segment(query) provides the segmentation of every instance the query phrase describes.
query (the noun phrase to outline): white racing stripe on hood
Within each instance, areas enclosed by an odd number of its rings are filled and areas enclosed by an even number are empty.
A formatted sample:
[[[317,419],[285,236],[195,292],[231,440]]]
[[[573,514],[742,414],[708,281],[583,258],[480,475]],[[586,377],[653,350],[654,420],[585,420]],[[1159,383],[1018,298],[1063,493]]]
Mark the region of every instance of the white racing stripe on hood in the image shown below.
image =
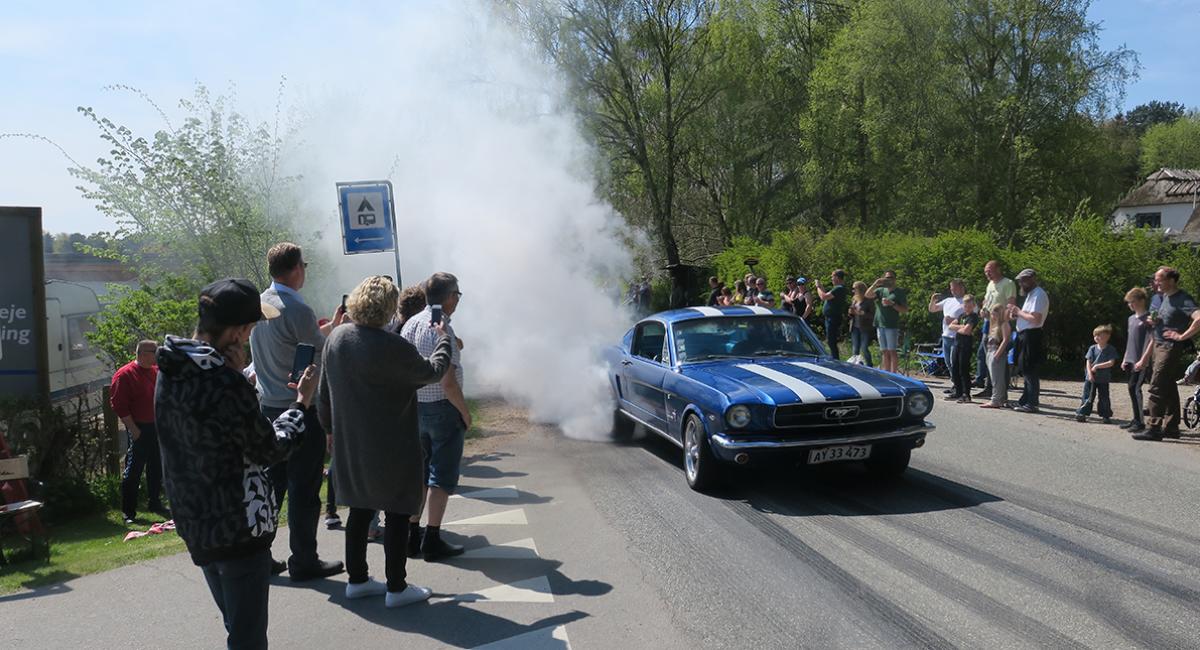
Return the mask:
[[[724,315],[722,311],[714,307],[703,306],[699,307],[694,307],[688,308],[692,311],[694,311],[706,316],[720,316]]]
[[[737,364],[738,367],[753,373],[772,380],[790,390],[797,395],[803,403],[822,403],[828,401],[822,392],[815,387],[801,380],[771,368],[753,364]]]
[[[867,382],[842,372],[823,367],[809,362],[790,362],[794,365],[835,379],[848,385],[859,393],[861,398],[868,399],[881,398],[882,394],[873,386]]]
[[[745,305],[745,308],[750,309],[753,313],[763,315],[769,315],[774,314],[773,310],[769,309],[769,308],[756,305]]]

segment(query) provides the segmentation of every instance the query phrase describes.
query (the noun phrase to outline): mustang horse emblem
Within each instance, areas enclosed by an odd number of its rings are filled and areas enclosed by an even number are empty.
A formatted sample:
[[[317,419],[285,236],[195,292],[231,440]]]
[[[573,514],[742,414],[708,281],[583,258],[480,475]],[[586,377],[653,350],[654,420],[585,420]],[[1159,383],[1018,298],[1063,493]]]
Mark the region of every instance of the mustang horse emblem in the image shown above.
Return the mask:
[[[837,420],[853,417],[858,415],[859,411],[859,406],[842,406],[840,407],[830,407],[825,410],[824,414],[826,419]]]

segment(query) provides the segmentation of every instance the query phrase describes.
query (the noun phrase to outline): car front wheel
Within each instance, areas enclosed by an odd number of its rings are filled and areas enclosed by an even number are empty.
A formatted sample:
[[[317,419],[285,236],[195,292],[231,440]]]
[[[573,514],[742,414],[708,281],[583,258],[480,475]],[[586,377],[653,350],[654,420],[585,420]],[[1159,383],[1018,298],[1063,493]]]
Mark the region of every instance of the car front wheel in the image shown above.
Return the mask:
[[[911,460],[911,448],[896,448],[879,448],[868,458],[864,462],[869,471],[881,477],[888,478],[900,477],[906,470]]]
[[[696,491],[705,491],[716,485],[719,481],[720,468],[709,447],[709,443],[702,424],[696,416],[689,414],[685,419],[683,436],[684,448],[684,463],[685,475],[688,485]]]

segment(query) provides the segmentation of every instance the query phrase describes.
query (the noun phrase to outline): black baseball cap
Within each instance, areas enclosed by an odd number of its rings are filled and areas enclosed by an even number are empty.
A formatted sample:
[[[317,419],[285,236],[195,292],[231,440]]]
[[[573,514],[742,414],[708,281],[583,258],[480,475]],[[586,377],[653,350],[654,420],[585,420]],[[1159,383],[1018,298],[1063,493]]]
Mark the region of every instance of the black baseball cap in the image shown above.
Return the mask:
[[[260,293],[253,283],[245,279],[228,278],[214,282],[204,287],[200,292],[199,313],[201,320],[209,320],[223,326],[238,326],[278,317],[280,313],[278,309],[261,301]]]

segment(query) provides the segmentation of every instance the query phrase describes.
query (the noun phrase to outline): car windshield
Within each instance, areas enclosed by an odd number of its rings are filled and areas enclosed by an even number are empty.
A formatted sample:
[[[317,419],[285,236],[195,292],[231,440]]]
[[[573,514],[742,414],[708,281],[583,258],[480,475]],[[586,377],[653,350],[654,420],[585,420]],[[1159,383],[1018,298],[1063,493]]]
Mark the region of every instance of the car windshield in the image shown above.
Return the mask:
[[[769,318],[757,317],[717,317],[684,321],[673,325],[676,359],[681,363],[691,363],[721,358],[749,358],[765,356],[819,356],[824,353],[798,319],[787,317]]]

